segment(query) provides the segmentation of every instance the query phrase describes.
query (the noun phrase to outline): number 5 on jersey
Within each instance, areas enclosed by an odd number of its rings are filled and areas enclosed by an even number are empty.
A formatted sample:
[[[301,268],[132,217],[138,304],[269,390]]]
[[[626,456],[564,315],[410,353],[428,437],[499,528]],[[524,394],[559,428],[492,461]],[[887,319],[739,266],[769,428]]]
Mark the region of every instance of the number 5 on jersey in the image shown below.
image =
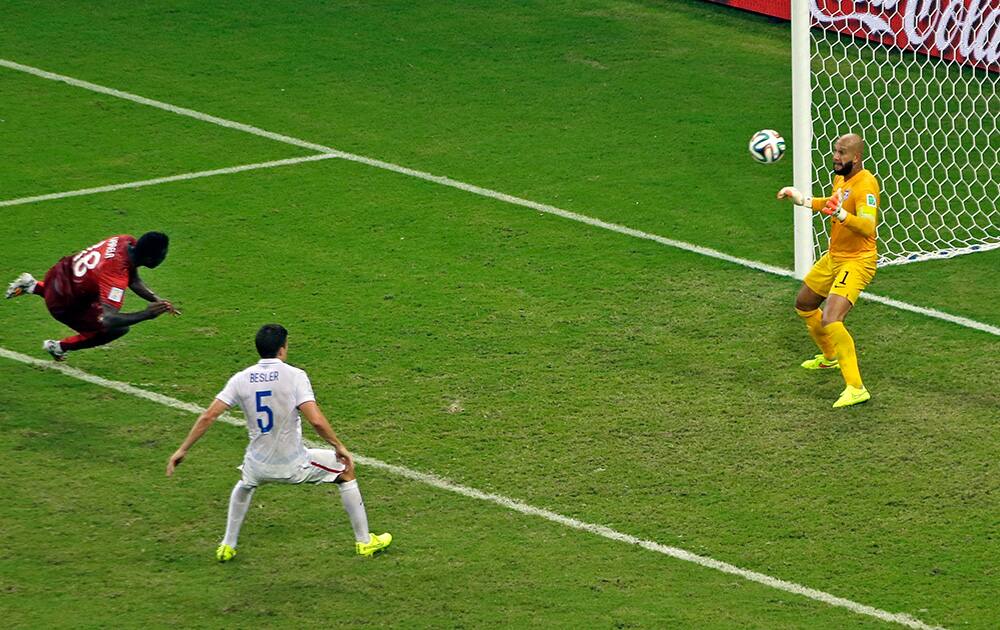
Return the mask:
[[[258,414],[266,414],[267,419],[265,424],[259,415],[257,418],[257,423],[262,433],[267,433],[273,428],[273,413],[270,407],[264,404],[263,399],[272,395],[272,390],[256,391],[256,405]]]

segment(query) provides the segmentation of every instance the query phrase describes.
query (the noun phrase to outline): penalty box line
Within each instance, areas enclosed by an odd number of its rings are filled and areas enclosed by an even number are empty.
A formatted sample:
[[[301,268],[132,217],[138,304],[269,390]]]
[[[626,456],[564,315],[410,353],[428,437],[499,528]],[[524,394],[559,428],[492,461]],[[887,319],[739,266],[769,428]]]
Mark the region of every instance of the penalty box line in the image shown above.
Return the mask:
[[[760,262],[730,255],[714,249],[656,235],[500,192],[388,162],[342,151],[323,145],[268,131],[260,128],[107,87],[0,58],[0,66],[76,87],[145,105],[213,124],[341,158],[347,160],[398,173],[507,203],[532,209],[632,237],[659,243],[667,246],[779,276],[793,278],[794,271]],[[947,322],[1000,337],[1000,328],[968,318],[870,293],[862,293],[861,298],[891,307]]]
[[[487,492],[453,482],[445,478],[393,464],[371,457],[355,454],[355,459],[360,463],[408,479],[470,498],[486,501],[519,513],[544,519],[567,527],[638,547],[738,577],[782,591],[808,598],[835,607],[844,608],[854,613],[921,630],[942,630],[904,613],[893,613],[847,599],[822,591],[743,568],[705,556],[620,532],[605,526],[574,519],[543,508],[539,508],[506,496]],[[55,371],[76,379],[189,413],[199,414],[203,411],[202,407],[122,382],[106,379],[66,365],[36,358],[0,347],[0,356],[27,365]],[[245,427],[245,421],[225,413],[219,420],[235,426]],[[327,445],[305,440],[310,447],[322,447]]]

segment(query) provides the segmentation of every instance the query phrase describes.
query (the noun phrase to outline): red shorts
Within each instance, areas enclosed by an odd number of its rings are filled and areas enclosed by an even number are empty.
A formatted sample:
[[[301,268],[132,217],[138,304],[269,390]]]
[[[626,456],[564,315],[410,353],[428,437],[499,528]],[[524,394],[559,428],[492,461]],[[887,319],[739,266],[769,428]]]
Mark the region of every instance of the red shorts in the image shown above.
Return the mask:
[[[45,277],[45,301],[48,309],[53,318],[80,333],[89,332],[97,332],[105,330],[102,320],[103,308],[99,300],[88,297],[84,299],[74,296],[70,292],[72,286],[70,280],[64,276],[65,271],[61,264],[57,264],[48,271]]]

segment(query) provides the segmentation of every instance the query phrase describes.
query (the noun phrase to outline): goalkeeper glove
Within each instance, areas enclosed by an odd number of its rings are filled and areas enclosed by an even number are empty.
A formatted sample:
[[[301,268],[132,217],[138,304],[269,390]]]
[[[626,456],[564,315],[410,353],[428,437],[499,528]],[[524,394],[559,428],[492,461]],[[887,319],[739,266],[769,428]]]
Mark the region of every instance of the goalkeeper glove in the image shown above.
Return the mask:
[[[843,222],[846,220],[848,212],[842,208],[842,194],[839,188],[828,200],[824,207],[819,211],[825,214],[835,217],[838,221]]]
[[[813,198],[804,196],[799,190],[793,187],[785,187],[778,191],[777,196],[778,199],[789,198],[797,205],[810,207],[812,199]]]

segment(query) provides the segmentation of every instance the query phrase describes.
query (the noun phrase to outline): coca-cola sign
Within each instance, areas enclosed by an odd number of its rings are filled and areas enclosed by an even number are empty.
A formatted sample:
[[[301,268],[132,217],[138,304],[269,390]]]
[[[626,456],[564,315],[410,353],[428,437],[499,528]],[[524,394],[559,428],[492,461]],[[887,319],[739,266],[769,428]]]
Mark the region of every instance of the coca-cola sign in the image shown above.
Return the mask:
[[[790,0],[708,0],[718,4],[722,4],[745,10],[788,20],[790,19]]]
[[[1000,73],[1000,0],[809,0],[813,25],[856,37],[877,41],[889,46],[917,52]],[[773,16],[788,19],[790,14],[790,0],[711,0],[716,2]]]
[[[984,0],[871,0],[867,2],[835,0],[810,0],[810,7],[814,23],[847,34],[866,37],[893,46],[988,69],[995,72],[1000,70],[1000,6],[996,1]]]

